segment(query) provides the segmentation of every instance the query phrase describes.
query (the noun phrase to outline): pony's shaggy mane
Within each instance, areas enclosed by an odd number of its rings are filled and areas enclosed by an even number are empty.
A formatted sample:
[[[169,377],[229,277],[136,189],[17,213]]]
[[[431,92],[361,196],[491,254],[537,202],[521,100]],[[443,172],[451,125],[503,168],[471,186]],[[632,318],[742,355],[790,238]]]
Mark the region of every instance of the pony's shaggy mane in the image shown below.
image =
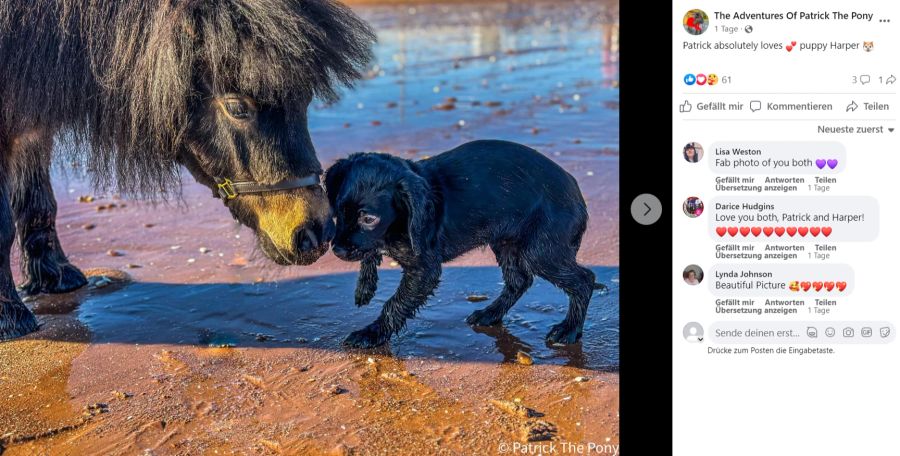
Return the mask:
[[[334,101],[339,84],[349,85],[360,76],[370,58],[374,32],[348,8],[332,0],[0,0],[0,125],[16,132],[39,127],[70,134],[75,146],[65,156],[86,163],[96,186],[133,194],[155,194],[167,188],[177,188],[176,153],[183,144],[182,134],[191,114],[191,106],[201,100],[195,88],[204,83],[215,93],[234,92],[251,96],[260,103],[281,106],[287,109],[304,109],[311,96]]]

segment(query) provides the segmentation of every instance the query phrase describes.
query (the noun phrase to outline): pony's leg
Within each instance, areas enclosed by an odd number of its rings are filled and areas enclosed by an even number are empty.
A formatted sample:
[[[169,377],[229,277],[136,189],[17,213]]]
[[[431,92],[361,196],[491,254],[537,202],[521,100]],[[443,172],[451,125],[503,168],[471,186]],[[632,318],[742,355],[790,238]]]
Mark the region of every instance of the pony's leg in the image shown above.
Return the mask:
[[[2,142],[0,144],[0,341],[16,338],[25,335],[38,329],[38,323],[34,315],[22,302],[17,294],[13,280],[10,264],[10,251],[15,238],[15,227],[9,202],[8,179],[8,168],[4,166],[9,157],[8,150],[4,150]]]
[[[19,135],[11,140],[11,203],[22,253],[22,270],[25,281],[19,288],[24,294],[53,293],[63,293],[76,290],[88,282],[82,272],[68,261],[57,236],[56,227],[57,206],[50,181],[49,170],[53,141],[51,133],[38,130]]]

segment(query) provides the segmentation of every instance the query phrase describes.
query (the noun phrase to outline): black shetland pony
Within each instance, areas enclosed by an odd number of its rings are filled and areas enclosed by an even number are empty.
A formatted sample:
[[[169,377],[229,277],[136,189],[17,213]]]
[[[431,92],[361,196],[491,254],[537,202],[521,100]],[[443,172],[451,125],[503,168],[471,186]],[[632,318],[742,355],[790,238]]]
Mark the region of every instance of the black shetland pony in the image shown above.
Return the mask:
[[[96,187],[144,197],[163,197],[179,190],[177,169],[180,164],[223,201],[235,218],[255,231],[262,251],[278,264],[310,264],[326,252],[334,229],[328,202],[318,180],[322,171],[307,130],[307,107],[312,98],[335,99],[338,84],[349,85],[360,76],[371,56],[374,34],[366,23],[341,4],[331,0],[0,0],[0,341],[21,336],[37,329],[37,320],[18,297],[10,269],[10,250],[17,234],[23,254],[24,293],[61,293],[84,286],[86,277],[68,261],[58,239],[55,224],[56,206],[48,174],[55,136],[64,135],[75,143],[63,153],[66,158],[85,163]]]

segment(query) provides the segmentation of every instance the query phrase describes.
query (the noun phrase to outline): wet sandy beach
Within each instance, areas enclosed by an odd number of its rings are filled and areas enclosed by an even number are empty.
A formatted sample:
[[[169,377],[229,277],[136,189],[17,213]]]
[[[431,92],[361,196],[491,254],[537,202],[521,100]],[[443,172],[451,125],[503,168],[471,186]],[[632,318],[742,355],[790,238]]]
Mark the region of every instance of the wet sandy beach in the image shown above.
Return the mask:
[[[615,2],[362,2],[354,8],[378,30],[377,62],[366,79],[334,105],[311,108],[310,129],[323,167],[351,152],[373,149],[419,160],[477,138],[495,138],[522,142],[552,157],[578,179],[592,216],[579,256],[612,291],[593,298],[582,343],[572,347],[548,347],[542,339],[552,324],[564,318],[566,295],[540,279],[510,312],[501,328],[473,330],[463,318],[490,302],[469,302],[473,295],[495,298],[503,285],[491,251],[475,251],[445,266],[442,284],[424,311],[384,348],[374,351],[346,351],[339,346],[344,336],[372,321],[399,281],[400,269],[385,258],[378,293],[370,306],[357,309],[352,301],[358,265],[339,261],[330,253],[309,267],[280,267],[265,260],[250,230],[237,226],[221,203],[186,175],[181,198],[155,205],[92,191],[78,172],[59,163],[53,184],[59,203],[58,232],[71,261],[94,276],[92,287],[67,295],[43,296],[27,301],[42,322],[42,330],[20,340],[0,343],[0,454],[497,454],[501,444],[547,437],[560,442],[618,444],[618,297],[618,14]],[[518,363],[519,352],[528,353],[534,365]]]

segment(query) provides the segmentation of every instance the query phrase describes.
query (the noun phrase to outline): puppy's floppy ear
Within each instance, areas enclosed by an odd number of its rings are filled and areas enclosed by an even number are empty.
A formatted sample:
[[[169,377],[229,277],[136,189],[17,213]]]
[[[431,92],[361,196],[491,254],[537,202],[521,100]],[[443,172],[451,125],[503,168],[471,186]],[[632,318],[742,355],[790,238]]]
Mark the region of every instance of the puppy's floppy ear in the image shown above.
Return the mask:
[[[330,205],[334,207],[336,203],[336,198],[339,193],[351,164],[348,159],[340,159],[333,164],[325,173],[325,183],[326,191]]]
[[[436,237],[434,222],[435,212],[431,194],[431,189],[426,179],[408,168],[398,183],[397,194],[399,200],[406,209],[408,214],[408,232],[414,255],[418,256],[432,248]]]

